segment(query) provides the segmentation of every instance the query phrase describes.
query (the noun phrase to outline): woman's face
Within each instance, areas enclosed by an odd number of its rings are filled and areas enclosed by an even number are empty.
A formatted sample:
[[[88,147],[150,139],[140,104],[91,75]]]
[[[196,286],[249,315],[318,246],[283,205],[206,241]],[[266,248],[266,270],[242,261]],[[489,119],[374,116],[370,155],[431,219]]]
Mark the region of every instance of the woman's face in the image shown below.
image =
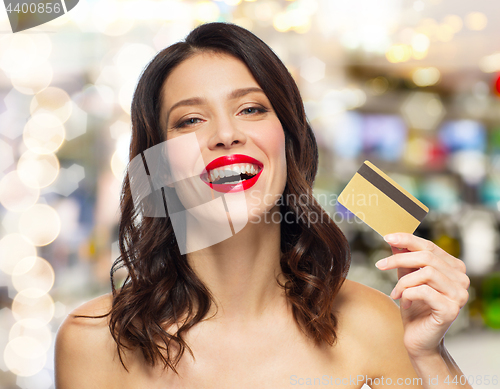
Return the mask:
[[[244,63],[231,55],[203,52],[191,57],[176,67],[167,78],[162,89],[162,105],[160,115],[160,123],[166,135],[169,166],[177,195],[186,209],[193,209],[215,198],[224,197],[225,208],[229,213],[233,222],[247,220],[252,223],[263,219],[264,213],[270,210],[283,192],[286,182],[285,138],[282,126],[270,102]],[[209,212],[205,210],[198,216],[202,218],[218,218],[217,211]]]

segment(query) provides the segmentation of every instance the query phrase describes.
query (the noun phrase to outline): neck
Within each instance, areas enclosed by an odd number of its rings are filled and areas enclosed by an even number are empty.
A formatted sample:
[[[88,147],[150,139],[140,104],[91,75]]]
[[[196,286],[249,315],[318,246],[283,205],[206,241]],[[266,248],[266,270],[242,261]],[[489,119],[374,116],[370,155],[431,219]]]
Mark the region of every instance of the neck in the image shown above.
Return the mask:
[[[196,274],[211,292],[217,303],[218,308],[212,307],[207,317],[214,315],[214,319],[242,323],[246,323],[260,319],[268,313],[273,312],[287,304],[283,289],[277,284],[276,276],[283,284],[284,280],[281,274],[280,259],[281,254],[280,245],[280,223],[263,222],[257,224],[250,222],[240,231],[232,237],[212,246],[187,254],[188,262]]]

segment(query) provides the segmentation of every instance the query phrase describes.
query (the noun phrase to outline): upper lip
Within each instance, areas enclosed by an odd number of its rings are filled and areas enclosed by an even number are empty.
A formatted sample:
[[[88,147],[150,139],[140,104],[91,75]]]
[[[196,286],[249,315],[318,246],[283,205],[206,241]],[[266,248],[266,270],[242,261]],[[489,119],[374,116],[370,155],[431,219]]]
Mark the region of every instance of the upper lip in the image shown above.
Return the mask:
[[[264,164],[256,159],[251,157],[247,155],[239,154],[231,154],[233,155],[222,156],[217,158],[212,161],[205,167],[205,171],[208,172],[211,170],[224,166],[241,163],[249,163],[254,164],[262,168]]]

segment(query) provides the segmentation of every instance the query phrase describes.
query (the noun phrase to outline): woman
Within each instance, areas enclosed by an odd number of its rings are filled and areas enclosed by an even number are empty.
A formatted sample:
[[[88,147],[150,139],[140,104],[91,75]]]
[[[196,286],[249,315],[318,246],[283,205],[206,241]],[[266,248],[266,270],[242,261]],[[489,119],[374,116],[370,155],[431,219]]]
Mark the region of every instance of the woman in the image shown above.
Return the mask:
[[[383,270],[398,268],[399,281],[390,297],[400,300],[401,310],[383,293],[346,279],[351,259],[345,236],[314,200],[311,189],[317,170],[318,156],[315,138],[306,118],[299,91],[287,69],[267,45],[250,32],[233,24],[209,23],[194,29],[184,41],[170,46],[156,56],[142,74],[132,102],[132,133],[129,173],[124,183],[121,203],[120,240],[121,256],[111,272],[124,265],[129,274],[122,288],[100,297],[76,309],[59,328],[56,344],[56,388],[277,388],[308,384],[338,385],[358,389],[366,383],[374,389],[390,384],[412,388],[447,388],[460,386],[461,371],[447,352],[442,339],[468,297],[469,280],[462,262],[426,240],[402,232],[386,237],[395,254],[377,264]],[[167,207],[162,209],[163,198],[151,195],[146,182],[162,192]]]

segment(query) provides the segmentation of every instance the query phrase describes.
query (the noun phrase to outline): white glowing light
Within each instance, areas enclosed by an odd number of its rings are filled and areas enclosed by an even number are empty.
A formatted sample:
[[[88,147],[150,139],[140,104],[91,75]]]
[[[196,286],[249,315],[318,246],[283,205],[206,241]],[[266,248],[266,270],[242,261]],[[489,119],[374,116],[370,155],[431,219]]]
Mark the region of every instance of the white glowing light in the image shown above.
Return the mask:
[[[110,164],[111,165],[111,169],[115,178],[121,182],[123,181],[126,172],[126,168],[127,166],[118,155],[118,151],[115,151],[112,156]]]
[[[55,154],[38,154],[28,150],[20,156],[17,167],[19,178],[28,186],[36,188],[42,188],[51,184],[56,178],[60,169],[59,161]]]
[[[433,85],[439,81],[440,77],[440,73],[438,69],[434,67],[427,68],[419,68],[414,71],[412,77],[415,84],[422,87]]]
[[[24,211],[36,203],[40,194],[40,190],[26,185],[19,176],[17,171],[11,171],[0,180],[0,203],[9,210],[15,212],[20,212]]]
[[[486,73],[500,72],[500,52],[499,52],[483,57],[480,61],[479,66],[482,71]]]
[[[68,94],[62,89],[55,87],[49,87],[34,96],[31,102],[30,109],[31,114],[46,112],[54,115],[63,123],[70,117],[72,110],[71,100]]]
[[[22,72],[15,73],[11,78],[12,85],[22,93],[30,95],[36,94],[46,88],[51,83],[53,76],[53,71],[51,65],[47,62],[36,65],[27,69]]]
[[[126,80],[138,80],[141,72],[154,55],[156,51],[151,47],[144,44],[134,43],[132,44],[128,43],[122,47],[114,58],[114,62],[120,75]]]
[[[311,57],[303,61],[301,66],[300,75],[305,79],[311,83],[316,82],[324,78],[325,74],[326,64],[319,59],[315,57]]]
[[[19,221],[19,231],[23,234],[36,246],[44,246],[50,243],[59,235],[61,224],[59,216],[53,208],[45,204],[35,204],[23,213]]]
[[[428,49],[430,44],[430,40],[429,39],[426,35],[422,34],[417,34],[413,37],[412,42],[412,49],[418,52],[426,52]]]
[[[4,351],[3,355],[5,363],[10,371],[19,376],[32,376],[42,370],[46,362],[46,353],[42,352],[43,348],[41,344],[36,340],[32,338],[23,336],[12,339],[7,345]]]
[[[488,21],[486,15],[480,12],[473,12],[468,14],[467,14],[465,18],[465,23],[468,29],[475,31],[480,31],[486,28]]]
[[[33,297],[33,291],[20,291],[14,298],[12,304],[12,311],[14,318],[18,321],[25,319],[31,319],[25,323],[30,326],[37,326],[34,328],[48,324],[52,319],[55,311],[54,302],[52,298],[49,294],[45,293],[36,298]]]
[[[32,257],[26,257],[17,263],[12,273],[12,281],[16,290],[20,292],[25,291],[28,296],[35,298],[40,297],[50,291],[54,283],[55,278],[54,271],[50,263],[41,257],[35,257],[34,261]]]
[[[15,323],[9,332],[9,340],[12,340],[18,337],[22,336],[26,336],[34,339],[39,342],[41,347],[41,351],[46,352],[48,351],[51,345],[52,341],[52,335],[48,327],[34,319],[25,319]]]
[[[220,14],[219,7],[211,1],[201,1],[195,4],[195,18],[201,22],[205,22],[216,21]],[[237,5],[235,4],[229,4],[232,5]]]
[[[443,22],[452,28],[453,33],[457,33],[461,30],[463,26],[463,22],[461,18],[457,15],[448,15],[444,17]]]
[[[38,154],[47,154],[55,152],[62,144],[65,138],[65,129],[60,119],[52,113],[43,112],[41,113],[35,113],[26,124],[23,134],[23,141],[30,150]]]
[[[17,233],[12,233],[4,236],[0,241],[0,270],[7,274],[11,275],[13,272],[16,265],[24,259],[29,257],[29,261],[24,264],[29,265],[30,263],[34,264],[37,252],[35,247],[24,235]]]

